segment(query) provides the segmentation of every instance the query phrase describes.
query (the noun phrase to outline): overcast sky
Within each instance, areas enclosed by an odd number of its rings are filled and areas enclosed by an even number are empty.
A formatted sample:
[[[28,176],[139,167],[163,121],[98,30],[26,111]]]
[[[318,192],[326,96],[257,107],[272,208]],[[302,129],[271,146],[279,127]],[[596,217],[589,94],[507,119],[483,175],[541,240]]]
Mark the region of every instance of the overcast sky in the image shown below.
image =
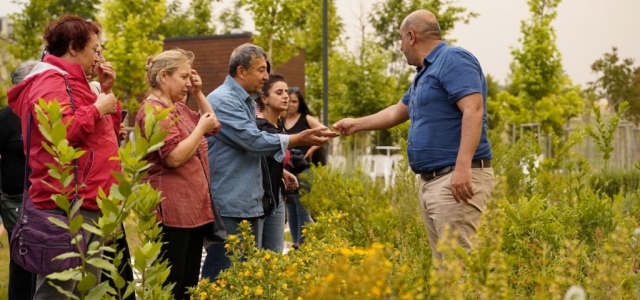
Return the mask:
[[[640,10],[640,0],[565,0],[559,5],[558,16],[553,25],[557,34],[557,45],[562,54],[564,68],[575,83],[583,84],[596,78],[590,70],[591,63],[602,56],[606,52],[610,52],[612,46],[617,46],[619,54],[623,59],[629,57],[638,60],[635,65],[640,65],[640,36],[635,30],[640,30],[640,19],[635,16]],[[503,82],[508,76],[511,59],[510,47],[518,46],[518,39],[520,35],[520,21],[529,17],[526,0],[457,0],[456,4],[481,14],[468,24],[457,24],[450,37],[455,38],[458,45],[468,49],[478,57],[485,72],[494,76]],[[360,34],[358,18],[363,12],[367,13],[377,0],[337,0],[338,12],[345,22],[347,34],[357,41]],[[21,8],[7,0],[0,0],[0,16],[19,10]],[[246,30],[253,29],[253,24],[245,24]],[[188,4],[190,0],[182,0]]]

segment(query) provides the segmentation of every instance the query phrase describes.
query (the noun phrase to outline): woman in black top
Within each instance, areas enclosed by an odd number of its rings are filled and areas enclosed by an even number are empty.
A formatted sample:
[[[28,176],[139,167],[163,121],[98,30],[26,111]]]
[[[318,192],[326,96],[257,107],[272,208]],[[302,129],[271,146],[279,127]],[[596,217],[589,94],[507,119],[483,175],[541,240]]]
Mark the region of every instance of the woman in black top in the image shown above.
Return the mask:
[[[294,189],[297,188],[297,181],[295,176],[289,172],[283,169],[283,162],[278,162],[272,157],[266,157],[273,194],[276,199],[276,210],[274,214],[269,215],[264,219],[264,223],[262,235],[262,247],[277,252],[282,252],[284,245],[284,228],[285,220],[284,193],[286,189],[285,183]],[[263,92],[257,103],[260,112],[257,116],[256,121],[257,127],[261,130],[276,134],[284,134],[283,125],[279,117],[287,110],[289,98],[288,91],[288,87],[283,76],[278,74],[269,74],[269,80],[263,85]]]
[[[303,190],[308,193],[311,187],[309,179],[310,171],[308,167],[304,171],[295,173],[296,176],[302,173],[308,174],[302,178],[298,177],[300,188],[289,192],[287,195],[286,201],[290,231],[293,239],[293,247],[297,248],[304,240],[301,233],[302,227],[311,221],[311,217],[300,202],[300,191]],[[289,106],[285,120],[285,131],[289,134],[293,134],[301,132],[307,129],[323,126],[318,120],[310,115],[310,112],[303,96],[298,88],[292,87],[289,91],[290,100],[289,101]],[[324,150],[323,146],[302,146],[295,148],[303,153],[304,158],[314,163],[325,165]]]

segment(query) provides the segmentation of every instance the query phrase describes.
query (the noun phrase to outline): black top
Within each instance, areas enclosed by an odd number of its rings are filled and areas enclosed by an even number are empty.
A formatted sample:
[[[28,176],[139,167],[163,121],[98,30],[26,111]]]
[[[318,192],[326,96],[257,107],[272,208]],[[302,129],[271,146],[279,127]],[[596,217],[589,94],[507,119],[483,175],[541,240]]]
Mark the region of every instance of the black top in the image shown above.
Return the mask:
[[[269,169],[270,178],[272,185],[273,193],[274,197],[280,198],[280,193],[285,191],[282,179],[283,175],[283,163],[277,161],[272,157],[266,157],[267,165]],[[261,118],[256,118],[256,124],[259,130],[264,131],[275,134],[281,134],[286,132],[281,128],[285,127],[279,122],[277,127],[276,127],[265,119]]]
[[[3,193],[10,195],[18,195],[23,193],[24,183],[25,156],[24,154],[20,118],[7,106],[0,110],[0,150],[1,188]]]
[[[308,122],[307,121],[307,115],[303,113],[302,113],[299,118],[297,122],[290,128],[288,129],[283,126],[283,127],[288,134],[295,134],[311,128]],[[306,154],[310,148],[310,146],[297,146],[299,147],[295,147],[295,149],[299,149],[301,151],[306,155]]]
[[[289,129],[283,126],[287,134],[295,134],[311,128],[307,120],[307,114],[302,113],[297,122]],[[316,150],[313,154],[311,160],[314,164],[326,165],[326,161],[327,151],[324,145]],[[308,151],[311,147],[309,146],[299,146],[294,148],[302,151],[306,155]]]

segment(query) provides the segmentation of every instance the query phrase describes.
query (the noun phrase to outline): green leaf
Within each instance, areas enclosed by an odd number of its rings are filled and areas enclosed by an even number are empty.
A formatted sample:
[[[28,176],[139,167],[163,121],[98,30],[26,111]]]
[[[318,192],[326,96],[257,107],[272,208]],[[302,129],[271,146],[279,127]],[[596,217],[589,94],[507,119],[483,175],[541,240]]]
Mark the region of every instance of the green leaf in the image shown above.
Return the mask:
[[[59,194],[57,194],[52,196],[52,201],[53,199],[56,204],[56,205],[66,212],[69,210],[70,204],[69,200],[64,196]]]
[[[53,287],[60,293],[66,296],[67,298],[77,300],[80,299],[71,292],[65,290],[59,286],[55,284],[51,281],[47,281],[47,283]],[[50,277],[48,275],[47,277],[48,279]],[[50,279],[54,279],[52,278],[50,278]]]
[[[78,231],[81,227],[83,223],[84,219],[82,215],[80,214],[77,215],[71,219],[70,223],[69,228],[72,233],[77,233]]]
[[[102,282],[94,288],[87,294],[86,299],[102,299],[106,296],[109,289],[109,282],[107,281],[103,281],[105,282]]]
[[[80,254],[76,252],[69,252],[60,255],[54,258],[54,260],[64,260],[69,258],[73,258],[80,257]]]
[[[109,272],[116,271],[116,268],[107,260],[100,258],[91,258],[87,260],[87,263],[91,265],[101,269],[106,270]]]
[[[64,125],[60,123],[53,125],[51,137],[51,141],[54,145],[58,145],[62,140],[66,139],[66,129]]]
[[[55,217],[48,217],[48,220],[53,223],[53,224],[57,226],[68,230],[69,228],[69,226],[65,223],[59,219]]]
[[[85,293],[95,286],[97,280],[96,276],[92,273],[91,272],[87,272],[85,276],[77,283],[76,288],[79,291],[84,294]]]
[[[55,273],[45,276],[49,279],[54,280],[66,281],[73,280],[80,280],[80,279],[82,275],[81,271],[77,268],[73,268],[75,269],[71,269],[60,272]]]
[[[83,223],[82,226],[83,229],[88,232],[97,235],[102,236],[102,231],[94,226],[86,223]]]

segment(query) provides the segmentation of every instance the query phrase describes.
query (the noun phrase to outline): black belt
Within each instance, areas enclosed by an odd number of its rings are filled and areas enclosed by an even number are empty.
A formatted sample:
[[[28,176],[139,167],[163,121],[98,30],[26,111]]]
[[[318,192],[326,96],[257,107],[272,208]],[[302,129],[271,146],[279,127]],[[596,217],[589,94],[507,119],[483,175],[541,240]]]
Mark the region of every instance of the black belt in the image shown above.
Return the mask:
[[[440,176],[445,175],[455,170],[455,165],[446,166],[429,172],[424,172],[420,174],[422,179],[425,181],[429,181],[435,178]],[[491,168],[491,159],[480,159],[478,160],[473,160],[471,163],[471,168]]]

